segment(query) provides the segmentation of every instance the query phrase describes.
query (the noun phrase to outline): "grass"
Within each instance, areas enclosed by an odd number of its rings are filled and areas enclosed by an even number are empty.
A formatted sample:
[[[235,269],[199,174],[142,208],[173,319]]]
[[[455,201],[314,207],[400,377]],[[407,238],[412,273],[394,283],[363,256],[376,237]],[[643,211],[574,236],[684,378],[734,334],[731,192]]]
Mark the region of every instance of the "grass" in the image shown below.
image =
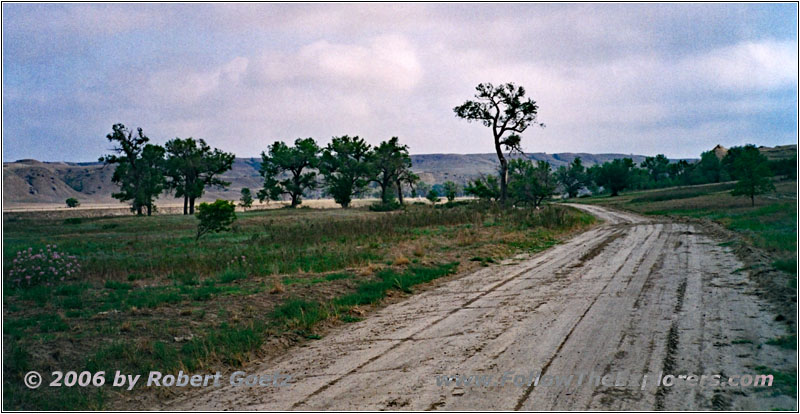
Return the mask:
[[[389,291],[413,292],[418,286],[454,272],[459,258],[478,257],[496,260],[524,251],[536,251],[556,243],[560,235],[593,224],[592,216],[559,206],[540,210],[503,210],[477,203],[464,203],[444,208],[421,205],[390,212],[372,212],[367,209],[294,210],[284,209],[241,213],[231,232],[215,234],[195,244],[195,218],[178,216],[83,218],[67,224],[62,220],[20,215],[4,221],[4,280],[8,279],[9,264],[18,250],[58,243],[59,250],[78,257],[83,269],[81,276],[54,287],[38,286],[27,289],[4,288],[4,408],[32,410],[74,408],[100,409],[118,406],[118,395],[95,389],[40,389],[33,393],[22,386],[21,376],[30,369],[45,372],[56,365],[78,370],[121,370],[137,375],[154,369],[164,371],[205,371],[239,365],[264,353],[279,352],[264,345],[269,338],[293,336],[299,340],[319,338],[316,328],[325,319],[347,323],[360,320],[361,308],[379,304]],[[464,272],[482,264],[467,260],[457,267]]]
[[[784,349],[797,349],[797,334],[793,335],[787,335],[772,339],[768,340],[765,344],[770,345],[777,346]]]
[[[771,390],[773,395],[782,395],[780,394],[791,396],[796,398],[797,392],[797,374],[793,371],[782,371],[773,369],[763,366],[757,366],[753,368],[755,373],[761,375],[773,375],[773,380],[772,387],[764,389]]]

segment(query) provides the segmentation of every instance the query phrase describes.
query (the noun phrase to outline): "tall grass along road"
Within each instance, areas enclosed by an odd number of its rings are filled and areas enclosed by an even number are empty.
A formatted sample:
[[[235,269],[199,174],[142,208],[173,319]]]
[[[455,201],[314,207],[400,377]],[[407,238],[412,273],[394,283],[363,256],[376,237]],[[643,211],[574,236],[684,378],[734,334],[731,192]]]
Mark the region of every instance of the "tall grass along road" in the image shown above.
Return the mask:
[[[720,245],[692,224],[653,219],[592,205],[575,206],[604,220],[604,224],[538,254],[482,269],[385,308],[345,330],[339,330],[309,345],[246,367],[249,373],[283,373],[293,376],[291,387],[220,387],[187,396],[161,408],[178,409],[419,410],[502,410],[611,409],[622,410],[795,409],[795,352],[778,340],[787,329],[754,292],[755,287],[728,246]],[[771,388],[695,387],[684,383],[668,387],[461,387],[436,385],[440,375],[526,373],[531,370],[553,375],[624,373],[633,376],[668,374],[707,374],[736,375],[771,374],[775,382]]]

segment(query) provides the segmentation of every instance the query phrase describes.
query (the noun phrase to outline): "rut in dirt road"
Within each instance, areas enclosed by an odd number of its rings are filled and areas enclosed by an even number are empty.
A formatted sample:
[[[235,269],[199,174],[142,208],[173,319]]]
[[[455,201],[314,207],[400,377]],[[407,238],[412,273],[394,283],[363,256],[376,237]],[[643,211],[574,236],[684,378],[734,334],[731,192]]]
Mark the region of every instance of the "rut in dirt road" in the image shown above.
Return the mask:
[[[623,374],[632,378],[648,375],[654,385],[658,374],[754,374],[753,367],[764,366],[792,370],[797,366],[794,352],[759,344],[786,332],[774,319],[767,305],[754,294],[756,289],[731,251],[702,234],[691,225],[656,221],[632,214],[606,210],[596,206],[577,206],[606,221],[602,224],[544,252],[477,271],[387,307],[364,319],[274,359],[250,365],[244,370],[250,373],[281,373],[293,375],[291,387],[222,387],[189,396],[162,408],[174,409],[303,410],[500,410],[611,409],[615,410],[684,409],[750,409],[795,408],[795,398],[753,388],[667,387],[646,386],[608,387],[585,383],[552,386],[505,383],[496,385],[505,372],[512,377],[536,372],[550,376]],[[472,374],[489,380],[492,386],[446,384],[446,377]]]

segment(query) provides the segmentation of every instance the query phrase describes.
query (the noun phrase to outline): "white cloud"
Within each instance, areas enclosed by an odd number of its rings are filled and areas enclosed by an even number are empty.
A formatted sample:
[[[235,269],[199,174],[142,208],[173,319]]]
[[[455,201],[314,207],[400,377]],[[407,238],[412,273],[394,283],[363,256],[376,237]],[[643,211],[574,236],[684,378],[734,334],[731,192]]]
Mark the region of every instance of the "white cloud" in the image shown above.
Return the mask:
[[[696,73],[702,81],[709,82],[727,89],[748,90],[773,89],[797,84],[798,63],[797,42],[767,40],[757,42],[749,41],[713,50],[706,54],[689,60],[685,66],[686,73]]]

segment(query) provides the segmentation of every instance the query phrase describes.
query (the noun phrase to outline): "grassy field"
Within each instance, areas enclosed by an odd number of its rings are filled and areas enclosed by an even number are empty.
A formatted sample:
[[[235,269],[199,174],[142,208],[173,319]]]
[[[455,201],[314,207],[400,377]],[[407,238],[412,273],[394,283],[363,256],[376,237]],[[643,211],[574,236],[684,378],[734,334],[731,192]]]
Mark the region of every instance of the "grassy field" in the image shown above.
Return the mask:
[[[209,372],[242,365],[252,358],[281,351],[292,344],[321,337],[326,326],[357,321],[369,308],[380,304],[385,297],[412,294],[415,285],[496,262],[515,253],[539,251],[558,242],[559,237],[594,223],[591,216],[563,207],[503,212],[483,204],[462,202],[452,206],[409,205],[404,211],[385,213],[371,212],[364,209],[285,209],[241,213],[231,232],[216,234],[195,243],[196,218],[178,215],[171,216],[45,219],[29,215],[4,216],[4,409],[119,408],[122,395],[102,387],[25,389],[21,378],[29,369],[41,372],[47,380],[53,370],[124,372],[144,374],[151,370],[176,372],[181,370]],[[49,246],[79,261],[81,272],[51,286],[16,287],[9,273],[19,251],[45,249]]]

